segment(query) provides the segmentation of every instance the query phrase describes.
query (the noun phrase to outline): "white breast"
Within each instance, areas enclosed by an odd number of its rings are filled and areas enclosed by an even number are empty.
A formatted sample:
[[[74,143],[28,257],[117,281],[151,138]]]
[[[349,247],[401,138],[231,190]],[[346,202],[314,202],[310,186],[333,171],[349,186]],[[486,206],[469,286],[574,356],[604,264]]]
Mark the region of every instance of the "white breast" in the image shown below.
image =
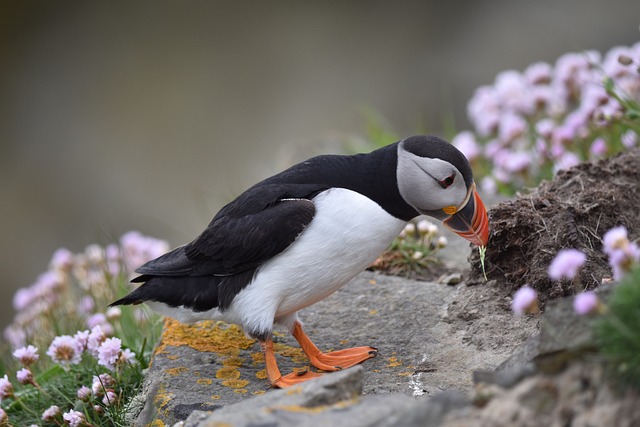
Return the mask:
[[[319,194],[314,200],[316,207],[316,215],[300,237],[287,249],[263,265],[250,285],[237,295],[226,314],[243,324],[247,331],[270,330],[275,318],[286,316],[325,298],[337,290],[370,265],[401,231],[405,222],[390,215],[369,198],[350,190],[335,188]]]

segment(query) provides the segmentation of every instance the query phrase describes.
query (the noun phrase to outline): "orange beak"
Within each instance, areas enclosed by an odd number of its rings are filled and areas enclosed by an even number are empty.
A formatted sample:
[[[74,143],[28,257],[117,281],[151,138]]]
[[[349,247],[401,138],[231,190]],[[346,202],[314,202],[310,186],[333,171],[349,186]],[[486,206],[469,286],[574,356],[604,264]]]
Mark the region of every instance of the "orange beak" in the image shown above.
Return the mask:
[[[480,246],[486,246],[489,235],[489,223],[487,213],[484,204],[476,191],[475,182],[469,190],[466,200],[450,217],[443,221],[444,225],[457,234],[474,244]]]

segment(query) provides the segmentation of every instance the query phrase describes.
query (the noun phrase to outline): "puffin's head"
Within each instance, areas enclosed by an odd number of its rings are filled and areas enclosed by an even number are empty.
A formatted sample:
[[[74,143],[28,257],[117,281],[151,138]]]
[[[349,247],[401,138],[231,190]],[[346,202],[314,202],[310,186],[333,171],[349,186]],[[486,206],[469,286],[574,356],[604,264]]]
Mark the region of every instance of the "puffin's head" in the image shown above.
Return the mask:
[[[488,218],[484,204],[477,193],[469,162],[461,152],[452,145],[443,140],[433,136],[412,136],[398,143],[398,159],[397,176],[399,191],[404,200],[421,214],[428,215],[440,220],[451,230],[476,245],[483,246],[487,244],[489,232]]]

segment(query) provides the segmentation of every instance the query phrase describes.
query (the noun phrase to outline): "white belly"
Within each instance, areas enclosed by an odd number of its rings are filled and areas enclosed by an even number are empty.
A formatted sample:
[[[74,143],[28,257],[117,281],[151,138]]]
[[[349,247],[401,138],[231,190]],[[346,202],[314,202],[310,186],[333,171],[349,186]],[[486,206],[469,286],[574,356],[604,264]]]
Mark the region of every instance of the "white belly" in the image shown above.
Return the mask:
[[[274,319],[292,314],[329,296],[370,265],[401,231],[405,222],[390,215],[377,204],[363,195],[349,190],[336,188],[321,193],[314,200],[316,207],[316,215],[300,237],[287,249],[263,265],[250,285],[238,294],[225,314],[242,324],[249,331],[265,331],[271,329]]]

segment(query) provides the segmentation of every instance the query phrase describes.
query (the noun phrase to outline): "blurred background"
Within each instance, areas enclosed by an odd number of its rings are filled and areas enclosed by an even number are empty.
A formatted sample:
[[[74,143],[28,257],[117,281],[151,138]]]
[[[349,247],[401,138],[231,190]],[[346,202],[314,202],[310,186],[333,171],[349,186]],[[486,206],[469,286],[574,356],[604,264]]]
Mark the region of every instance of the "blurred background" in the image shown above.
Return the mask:
[[[0,2],[0,202],[0,328],[12,318],[11,297],[17,288],[30,285],[47,267],[53,251],[62,246],[78,253],[91,243],[107,244],[130,229],[168,240],[173,247],[194,239],[217,210],[253,183],[313,154],[344,151],[346,142],[364,138],[367,118],[373,113],[402,136],[425,131],[441,135],[445,124],[466,128],[466,103],[477,86],[492,83],[498,71],[522,68],[538,60],[552,63],[565,52],[593,49],[603,52],[616,45],[631,45],[640,39],[640,4],[637,0],[489,1],[347,1],[302,2],[172,1],[46,2],[26,0]]]

